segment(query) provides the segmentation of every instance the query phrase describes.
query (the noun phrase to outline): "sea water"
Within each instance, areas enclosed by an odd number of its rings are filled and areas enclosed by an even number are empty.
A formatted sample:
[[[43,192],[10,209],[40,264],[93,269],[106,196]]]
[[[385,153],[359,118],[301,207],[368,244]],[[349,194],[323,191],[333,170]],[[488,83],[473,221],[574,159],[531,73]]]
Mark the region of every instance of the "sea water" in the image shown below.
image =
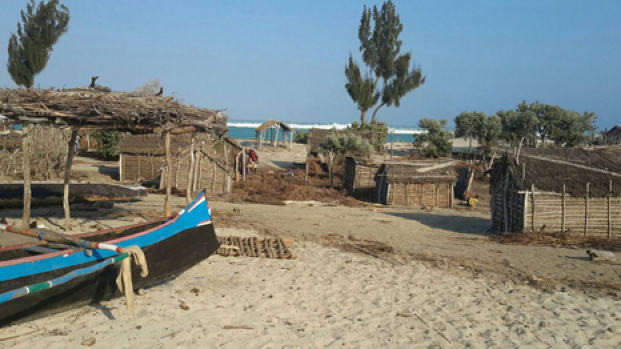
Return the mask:
[[[229,120],[228,124],[229,132],[229,136],[236,139],[256,139],[255,129],[262,123],[257,121],[247,121]],[[389,132],[386,141],[390,142],[392,136],[394,141],[409,142],[413,142],[415,134],[421,131],[414,126],[407,126],[389,125]],[[312,128],[327,129],[332,129],[334,128],[340,130],[345,129],[351,124],[327,123],[320,123],[316,124],[306,123],[285,122],[296,131],[307,132]],[[278,136],[279,140],[283,140],[283,133],[280,131]],[[390,134],[394,131],[394,136]]]

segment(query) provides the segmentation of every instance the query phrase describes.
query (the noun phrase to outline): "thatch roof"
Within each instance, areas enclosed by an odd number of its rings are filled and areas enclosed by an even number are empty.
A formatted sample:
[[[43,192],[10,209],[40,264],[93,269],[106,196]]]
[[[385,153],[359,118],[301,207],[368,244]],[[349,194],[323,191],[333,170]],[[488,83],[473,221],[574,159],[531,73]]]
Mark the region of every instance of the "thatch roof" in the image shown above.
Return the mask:
[[[439,182],[456,182],[456,174],[454,169],[455,161],[447,160],[422,160],[420,161],[413,161],[409,162],[403,161],[388,163],[383,164],[378,171],[376,180],[382,180],[382,177],[390,183],[416,183]]]
[[[375,137],[380,134],[379,132],[369,131],[342,130],[332,129],[323,129],[313,128],[308,131],[310,132],[308,142],[310,149],[312,153],[318,153],[320,149],[320,145],[325,139],[328,134],[333,133],[341,134],[344,133],[353,133],[363,138],[368,140],[372,146],[375,142]]]
[[[280,127],[283,131],[287,131],[292,132],[295,130],[285,123],[281,121],[270,119],[262,124],[258,127],[257,127],[255,132],[260,133],[272,127]]]
[[[612,127],[607,133],[607,135],[612,136],[621,137],[621,125],[619,125]]]
[[[585,196],[587,183],[589,183],[589,195],[593,197],[606,197],[609,193],[609,186],[611,179],[613,184],[613,195],[621,195],[621,149],[610,148],[602,149],[584,149],[575,148],[571,149],[527,149],[520,154],[519,163],[514,155],[507,154],[492,168],[492,183],[504,175],[507,168],[514,177],[519,190],[531,190],[533,184],[537,191],[562,193],[564,183],[567,194],[576,197]]]
[[[107,92],[103,89],[86,87],[72,90],[0,89],[0,113],[6,117],[9,123],[42,123],[62,126],[63,125],[77,126],[88,129],[112,129],[140,133],[154,132],[160,130],[170,130],[176,133],[201,131],[206,132],[227,133],[226,117],[213,110],[198,108],[183,104],[173,98],[134,93]]]

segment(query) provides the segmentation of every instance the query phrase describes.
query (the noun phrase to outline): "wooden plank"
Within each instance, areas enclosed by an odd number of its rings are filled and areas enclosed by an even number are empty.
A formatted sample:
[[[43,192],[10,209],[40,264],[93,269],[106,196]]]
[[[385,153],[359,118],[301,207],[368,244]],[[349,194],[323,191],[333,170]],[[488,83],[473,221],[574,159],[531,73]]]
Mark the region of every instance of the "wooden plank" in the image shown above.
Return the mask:
[[[72,128],[71,132],[71,136],[68,145],[68,153],[67,162],[65,170],[64,181],[64,190],[63,205],[65,216],[65,223],[64,227],[65,231],[68,231],[70,227],[70,217],[69,194],[69,186],[71,169],[74,155],[75,155],[76,143],[79,128]]]
[[[26,228],[30,227],[29,226],[31,211],[31,203],[32,199],[31,182],[30,157],[29,151],[30,135],[29,136],[31,125],[26,125],[23,130],[22,137],[22,150],[23,154],[22,158],[23,164],[24,189],[22,227]]]
[[[613,194],[613,185],[612,180],[610,180],[609,185],[608,205],[608,237],[610,238],[612,231],[611,209],[611,198]]]
[[[166,164],[167,172],[166,189],[166,193],[164,207],[164,213],[166,217],[171,217],[171,211],[170,202],[171,198],[172,174],[172,163],[171,148],[170,150],[171,144],[171,136],[170,132],[165,132],[165,142]]]
[[[565,202],[566,192],[566,186],[564,182],[562,192],[563,196],[562,197],[562,227],[561,232],[565,232],[565,228],[566,210],[566,205],[565,207],[566,201]]]
[[[535,195],[535,188],[534,183],[531,188],[532,202],[532,231],[534,232],[536,228],[536,214]]]
[[[585,236],[588,232],[589,228],[589,199],[590,183],[587,182],[586,186],[585,205],[585,216],[584,221],[585,219],[584,226],[584,234]]]

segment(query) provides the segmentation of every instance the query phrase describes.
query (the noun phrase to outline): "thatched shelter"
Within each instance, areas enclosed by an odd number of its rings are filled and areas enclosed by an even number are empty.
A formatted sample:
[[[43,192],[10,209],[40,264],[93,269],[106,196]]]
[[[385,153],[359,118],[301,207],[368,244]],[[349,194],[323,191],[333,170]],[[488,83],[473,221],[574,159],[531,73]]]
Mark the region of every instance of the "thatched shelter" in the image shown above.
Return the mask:
[[[375,195],[378,202],[385,205],[401,205],[452,208],[454,200],[454,187],[456,176],[453,167],[456,162],[448,160],[422,160],[418,161],[398,161],[382,164],[375,177],[376,189]]]
[[[376,185],[375,181],[375,177],[382,163],[364,158],[356,157],[346,157],[345,162],[345,167],[343,181],[343,187],[347,189],[351,192],[362,189],[374,189]]]
[[[491,171],[492,213],[492,233],[541,231],[548,232],[571,232],[583,234],[601,234],[609,236],[620,233],[621,223],[621,149],[596,149],[590,150],[573,148],[575,149],[531,149],[523,150],[519,157],[506,153],[495,165]]]
[[[171,137],[172,176],[171,187],[180,190],[187,190],[189,185],[192,192],[202,189],[206,189],[208,193],[216,194],[230,192],[232,179],[235,174],[235,166],[237,157],[243,148],[237,141],[228,137],[213,137],[208,134],[179,134]],[[168,176],[160,174],[167,173],[168,168],[165,159],[165,143],[163,138],[156,134],[140,134],[138,135],[127,135],[120,144],[120,155],[119,159],[121,181],[153,180],[159,179],[161,188],[165,188]]]
[[[278,135],[281,130],[283,134],[283,143],[287,148],[292,149],[294,129],[285,123],[281,121],[275,120],[270,119],[256,128],[256,139],[258,143],[259,150],[263,145],[263,141],[269,141],[274,148],[278,145]]]
[[[89,87],[65,90],[11,89],[0,89],[0,112],[3,124],[43,124],[55,127],[71,128],[71,136],[67,144],[68,148],[67,164],[65,168],[64,187],[65,229],[69,229],[69,204],[68,199],[69,179],[79,129],[117,130],[138,133],[164,132],[168,164],[172,162],[169,149],[171,133],[206,132],[221,134],[227,133],[226,117],[214,110],[198,108],[180,103],[172,97],[162,97],[162,91],[154,96],[144,93],[125,93],[113,92],[109,89],[95,84],[97,77],[93,77]],[[24,157],[24,225],[28,225],[30,213],[30,163],[28,157]],[[165,214],[170,216],[170,189],[168,186],[165,204]],[[28,154],[28,137],[23,137],[24,153]],[[26,136],[30,127],[25,127]]]

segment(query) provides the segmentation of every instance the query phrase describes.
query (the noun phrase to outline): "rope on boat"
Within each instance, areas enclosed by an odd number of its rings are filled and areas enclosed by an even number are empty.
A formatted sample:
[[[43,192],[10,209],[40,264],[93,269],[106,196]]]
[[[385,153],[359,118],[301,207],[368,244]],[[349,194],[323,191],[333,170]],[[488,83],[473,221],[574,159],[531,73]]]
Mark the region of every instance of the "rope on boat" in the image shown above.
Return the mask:
[[[133,260],[140,268],[142,277],[148,276],[148,266],[143,251],[137,246],[130,246],[125,248],[121,248],[121,254],[117,256],[107,259],[92,266],[76,270],[54,279],[47,281],[27,286],[0,294],[0,304],[34,293],[46,290],[69,282],[74,279],[88,275],[97,272],[114,263],[121,262],[121,266],[119,272],[116,282],[119,289],[125,296],[127,309],[132,311],[134,307],[133,298],[133,286],[131,270],[131,261]]]

